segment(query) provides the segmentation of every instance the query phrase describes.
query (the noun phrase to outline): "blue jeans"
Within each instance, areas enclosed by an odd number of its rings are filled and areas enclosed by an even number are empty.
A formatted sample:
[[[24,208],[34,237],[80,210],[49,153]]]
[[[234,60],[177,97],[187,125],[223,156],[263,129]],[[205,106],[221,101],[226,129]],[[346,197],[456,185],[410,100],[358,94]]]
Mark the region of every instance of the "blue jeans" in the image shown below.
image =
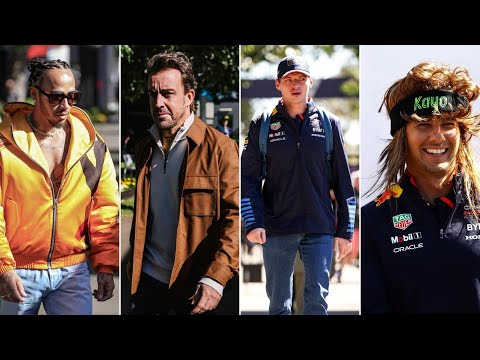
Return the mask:
[[[82,263],[67,267],[55,269],[40,270],[28,269],[15,269],[15,271],[22,281],[23,286],[27,296],[23,302],[18,303],[3,301],[0,306],[0,315],[37,315],[42,301],[45,310],[48,315],[92,315],[92,293],[90,285],[90,276],[87,263],[82,261]]]
[[[300,256],[304,264],[305,270],[304,305],[304,315],[327,315],[327,304],[325,299],[329,290],[329,277],[333,251],[333,236],[328,234],[320,234],[310,233],[308,234],[292,234],[276,236],[267,236],[267,240],[263,245],[263,253],[266,276],[266,285],[267,295],[270,301],[269,310],[269,315],[291,315],[293,288],[293,271],[297,250],[301,251]]]

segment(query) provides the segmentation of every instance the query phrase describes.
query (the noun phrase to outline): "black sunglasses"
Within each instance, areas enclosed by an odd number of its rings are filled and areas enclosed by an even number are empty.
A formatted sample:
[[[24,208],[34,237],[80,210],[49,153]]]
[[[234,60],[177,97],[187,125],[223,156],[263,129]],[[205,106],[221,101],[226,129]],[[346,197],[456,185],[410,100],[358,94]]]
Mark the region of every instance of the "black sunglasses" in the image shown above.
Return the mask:
[[[37,88],[40,92],[48,98],[51,105],[57,105],[59,104],[66,98],[69,105],[71,106],[75,104],[80,100],[81,96],[81,92],[76,90],[65,94],[62,92],[55,92],[55,91],[49,94],[42,90],[40,87],[33,85],[33,87]]]

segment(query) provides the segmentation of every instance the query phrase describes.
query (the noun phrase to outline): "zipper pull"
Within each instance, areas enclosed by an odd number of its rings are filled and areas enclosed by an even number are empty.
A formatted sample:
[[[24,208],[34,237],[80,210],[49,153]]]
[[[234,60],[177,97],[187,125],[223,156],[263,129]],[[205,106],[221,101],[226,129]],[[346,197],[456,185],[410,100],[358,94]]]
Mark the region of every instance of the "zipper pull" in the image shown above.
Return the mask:
[[[443,239],[444,235],[444,230],[442,229],[440,229],[440,239]]]
[[[297,150],[301,149],[300,148],[300,142],[297,142]]]

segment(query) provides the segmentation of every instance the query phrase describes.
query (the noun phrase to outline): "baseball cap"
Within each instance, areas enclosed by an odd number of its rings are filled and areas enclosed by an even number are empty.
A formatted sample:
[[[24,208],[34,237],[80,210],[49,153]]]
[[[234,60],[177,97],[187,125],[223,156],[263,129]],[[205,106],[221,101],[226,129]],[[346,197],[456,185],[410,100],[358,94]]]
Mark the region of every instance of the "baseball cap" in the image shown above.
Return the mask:
[[[284,76],[290,73],[295,71],[303,73],[308,76],[310,76],[308,63],[304,58],[300,56],[292,55],[293,56],[288,56],[282,59],[278,66],[277,75],[277,79],[281,79]]]

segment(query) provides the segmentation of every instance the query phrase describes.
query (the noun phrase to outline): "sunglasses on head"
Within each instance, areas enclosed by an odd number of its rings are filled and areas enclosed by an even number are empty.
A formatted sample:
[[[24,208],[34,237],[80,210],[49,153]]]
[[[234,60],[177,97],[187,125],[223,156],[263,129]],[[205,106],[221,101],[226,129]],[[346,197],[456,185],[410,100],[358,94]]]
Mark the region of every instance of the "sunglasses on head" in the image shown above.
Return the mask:
[[[49,94],[42,90],[40,87],[33,85],[36,88],[44,95],[49,98],[49,103],[52,105],[57,105],[59,104],[66,98],[69,105],[71,106],[75,104],[80,100],[81,96],[81,92],[76,90],[65,94],[62,92],[55,91]]]

